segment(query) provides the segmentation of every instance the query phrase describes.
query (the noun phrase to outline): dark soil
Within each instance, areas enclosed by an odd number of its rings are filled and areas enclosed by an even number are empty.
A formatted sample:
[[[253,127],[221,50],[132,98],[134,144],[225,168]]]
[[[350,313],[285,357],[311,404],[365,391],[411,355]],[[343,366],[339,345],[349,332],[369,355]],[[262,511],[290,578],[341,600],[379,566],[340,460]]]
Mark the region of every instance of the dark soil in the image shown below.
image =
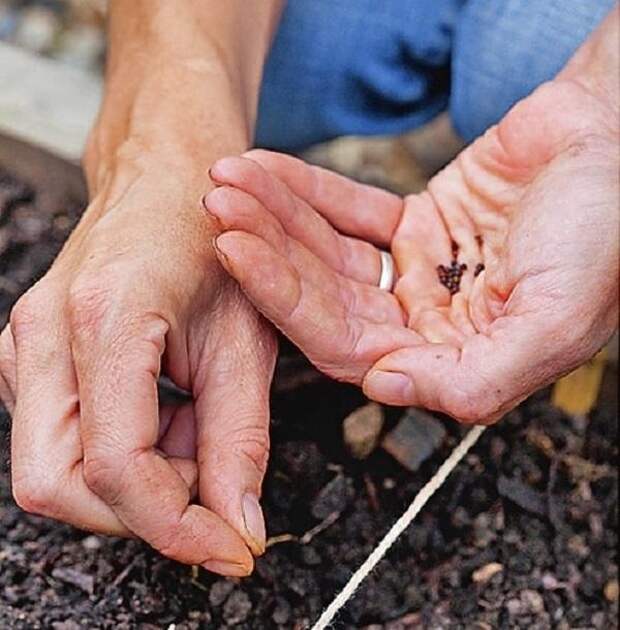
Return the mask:
[[[12,502],[8,472],[9,415],[0,411],[0,568],[0,628],[71,630],[82,628],[176,628],[302,629],[315,619],[461,437],[463,429],[447,419],[448,440],[412,475],[380,449],[362,463],[348,457],[341,438],[341,420],[364,401],[357,389],[336,384],[314,373],[292,348],[285,348],[273,393],[272,455],[263,496],[270,536],[303,534],[336,513],[335,521],[305,544],[293,540],[272,545],[247,580],[226,580],[164,559],[139,542],[96,537],[55,522],[22,513]],[[551,408],[546,391],[535,396],[486,433],[341,614],[335,627],[380,629],[615,628],[618,622],[617,599],[617,433],[614,376],[611,371],[599,405],[588,420],[576,421]],[[0,166],[0,322],[5,322],[10,305],[47,267],[77,218],[83,201],[70,188],[56,187],[56,201],[48,199],[41,172],[28,185]],[[494,561],[503,568],[486,582],[475,582],[474,572]],[[403,411],[388,408],[389,427]]]

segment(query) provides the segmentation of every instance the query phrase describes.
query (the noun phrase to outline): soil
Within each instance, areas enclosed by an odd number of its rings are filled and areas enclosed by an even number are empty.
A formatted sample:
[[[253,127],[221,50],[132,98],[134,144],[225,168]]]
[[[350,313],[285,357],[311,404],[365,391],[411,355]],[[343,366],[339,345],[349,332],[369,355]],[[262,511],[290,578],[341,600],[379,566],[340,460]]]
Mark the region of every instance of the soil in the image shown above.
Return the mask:
[[[342,420],[366,401],[357,389],[329,381],[312,370],[294,348],[284,346],[273,391],[272,454],[264,490],[264,506],[272,544],[249,579],[229,580],[164,559],[140,542],[98,537],[49,520],[25,514],[15,506],[10,494],[8,443],[10,418],[0,412],[0,628],[71,630],[103,628],[116,629],[295,629],[308,628],[461,437],[465,429],[445,418],[446,440],[416,473],[409,472],[379,448],[361,463],[348,455],[342,441]],[[532,397],[495,427],[489,429],[341,614],[335,627],[379,629],[612,628],[617,626],[617,402],[614,383],[615,373],[610,368],[598,407],[585,419],[569,418],[550,406],[546,390]],[[46,269],[80,214],[84,199],[64,174],[56,177],[53,198],[49,194],[49,168],[34,173],[29,182],[6,169],[0,158],[0,324],[5,321],[11,304]],[[386,408],[388,431],[403,411]]]

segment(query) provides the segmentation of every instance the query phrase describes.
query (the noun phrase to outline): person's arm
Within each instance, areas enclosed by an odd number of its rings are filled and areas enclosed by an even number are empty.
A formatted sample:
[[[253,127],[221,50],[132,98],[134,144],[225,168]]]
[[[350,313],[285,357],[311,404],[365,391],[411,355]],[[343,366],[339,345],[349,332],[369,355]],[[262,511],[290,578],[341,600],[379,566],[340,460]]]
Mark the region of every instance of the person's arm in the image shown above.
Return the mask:
[[[528,396],[589,359],[606,343],[618,325],[619,203],[619,8],[615,9],[557,78],[540,86],[430,181],[425,192],[401,199],[286,156],[259,150],[218,161],[211,170],[212,178],[221,186],[206,197],[206,207],[221,223],[225,232],[216,239],[219,259],[259,310],[287,335],[319,369],[334,377],[361,385],[368,397],[386,404],[425,406],[467,422],[494,422]],[[378,248],[391,248],[399,275],[393,295],[377,288],[381,266]]]
[[[10,323],[0,337],[0,393],[12,414],[12,481],[15,500],[25,509],[102,533],[139,536],[167,556],[229,575],[245,575],[253,569],[252,556],[265,550],[265,529],[258,501],[266,462],[269,417],[268,393],[275,360],[275,335],[219,267],[210,242],[216,229],[199,202],[209,185],[208,168],[221,155],[242,151],[251,142],[262,68],[281,7],[277,0],[114,0],[110,6],[110,49],[104,102],[84,159],[92,202],[49,272],[13,307]],[[157,378],[161,371],[194,396],[185,406],[158,408]]]
[[[618,133],[618,125],[620,114],[620,74],[618,49],[620,44],[620,9],[617,5],[601,24],[579,49],[555,79],[562,80],[574,81],[582,86],[593,95],[597,103],[605,107],[610,115],[607,121],[611,136]],[[592,125],[591,121],[586,117],[587,124]],[[604,122],[601,117],[599,122]]]
[[[251,1],[241,0],[193,0],[186,2],[160,2],[156,0],[113,0],[110,6],[109,29],[109,55],[107,64],[105,98],[97,121],[91,134],[84,162],[91,194],[96,195],[120,168],[129,167],[138,159],[141,168],[172,168],[181,170],[179,175],[186,186],[193,186],[197,192],[204,186],[206,170],[218,156],[243,151],[252,141],[262,69],[278,18],[282,0]]]

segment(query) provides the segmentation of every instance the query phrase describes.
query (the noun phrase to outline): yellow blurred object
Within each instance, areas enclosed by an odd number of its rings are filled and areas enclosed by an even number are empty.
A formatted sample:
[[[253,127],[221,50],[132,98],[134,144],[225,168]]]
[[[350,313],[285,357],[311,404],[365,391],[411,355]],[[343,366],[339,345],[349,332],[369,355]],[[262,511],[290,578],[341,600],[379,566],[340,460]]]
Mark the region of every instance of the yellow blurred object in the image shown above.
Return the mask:
[[[595,357],[571,373],[557,381],[553,387],[552,396],[552,404],[566,413],[572,415],[584,415],[590,412],[596,403],[601,385],[609,351],[605,347]]]

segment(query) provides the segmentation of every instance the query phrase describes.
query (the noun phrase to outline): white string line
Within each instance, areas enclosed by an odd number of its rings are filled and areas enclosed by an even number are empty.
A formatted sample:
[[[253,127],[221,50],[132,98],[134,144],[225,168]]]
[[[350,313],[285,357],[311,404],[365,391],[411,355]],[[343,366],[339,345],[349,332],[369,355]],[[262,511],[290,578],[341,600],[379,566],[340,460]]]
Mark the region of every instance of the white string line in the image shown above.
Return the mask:
[[[434,475],[425,485],[414,498],[405,512],[394,524],[368,557],[352,576],[340,592],[323,612],[311,630],[324,630],[331,622],[339,611],[353,595],[362,582],[372,571],[393,544],[411,523],[429,499],[441,486],[449,475],[476,442],[487,426],[478,425],[471,429],[443,463]]]

